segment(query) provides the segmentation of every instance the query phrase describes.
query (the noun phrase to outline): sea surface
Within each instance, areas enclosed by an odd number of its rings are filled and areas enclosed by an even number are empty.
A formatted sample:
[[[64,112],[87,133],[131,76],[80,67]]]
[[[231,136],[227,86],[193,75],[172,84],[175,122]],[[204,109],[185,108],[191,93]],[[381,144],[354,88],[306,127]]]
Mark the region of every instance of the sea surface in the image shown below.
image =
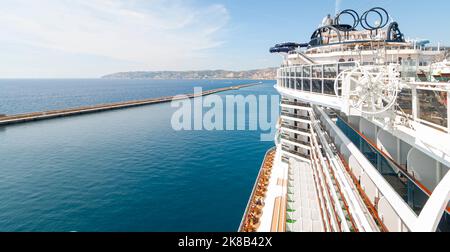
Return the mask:
[[[97,79],[74,79],[60,80],[56,79],[24,80],[10,80],[4,79],[0,81],[0,114],[19,114],[23,113],[43,111],[91,105],[161,97],[182,94],[192,94],[194,87],[202,87],[204,91],[214,89],[237,85],[256,83],[261,81],[249,80],[119,80]]]
[[[274,143],[260,141],[260,131],[173,131],[170,121],[175,109],[168,103],[30,123],[4,127],[0,127],[0,231],[195,231],[237,231],[264,154]],[[250,83],[255,81],[146,81],[78,80],[1,80],[0,85],[0,113],[12,114],[109,102],[191,93],[194,86],[202,86],[206,89]],[[272,81],[265,81],[262,85],[220,93],[221,96],[237,94],[248,95],[276,95]]]

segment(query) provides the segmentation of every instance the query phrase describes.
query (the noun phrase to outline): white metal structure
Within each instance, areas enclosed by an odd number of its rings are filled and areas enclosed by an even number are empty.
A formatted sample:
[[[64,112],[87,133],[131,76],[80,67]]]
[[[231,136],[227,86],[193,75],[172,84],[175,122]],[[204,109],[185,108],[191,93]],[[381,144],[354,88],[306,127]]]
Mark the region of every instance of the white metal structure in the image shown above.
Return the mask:
[[[368,232],[389,231],[397,232],[412,231],[450,231],[449,201],[450,197],[450,109],[447,104],[450,93],[450,68],[446,58],[445,47],[426,47],[426,43],[419,41],[406,41],[396,22],[391,22],[386,11],[381,8],[374,8],[361,15],[352,10],[344,10],[333,19],[325,17],[323,25],[314,32],[308,44],[287,43],[279,44],[270,50],[274,53],[283,53],[283,63],[279,70],[276,88],[282,97],[281,107],[282,111],[279,124],[280,132],[277,143],[277,159],[272,170],[277,171],[277,164],[285,170],[287,165],[289,173],[278,179],[293,180],[287,185],[288,199],[286,210],[286,231],[320,231],[335,232],[364,231]],[[312,229],[302,224],[311,223],[309,206],[314,206],[315,213],[320,212],[321,228]],[[375,24],[368,24],[367,13],[377,13],[382,18]],[[344,25],[339,22],[342,15],[354,16],[355,24]],[[274,218],[271,212],[263,211],[263,218]],[[309,188],[313,188],[315,193],[302,193]],[[317,204],[305,203],[310,197]],[[273,202],[268,201],[265,206],[273,207]],[[363,27],[362,31],[355,30],[358,25]],[[260,227],[259,231],[271,231]],[[298,179],[299,174],[306,179]]]

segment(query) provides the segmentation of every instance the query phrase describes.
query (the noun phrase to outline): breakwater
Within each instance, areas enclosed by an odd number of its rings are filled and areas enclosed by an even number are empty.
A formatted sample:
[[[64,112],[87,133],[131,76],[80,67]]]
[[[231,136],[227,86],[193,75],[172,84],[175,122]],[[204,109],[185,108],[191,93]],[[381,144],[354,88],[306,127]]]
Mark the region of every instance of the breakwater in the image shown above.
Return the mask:
[[[170,102],[179,98],[176,96],[166,96],[164,97],[154,98],[150,99],[138,100],[96,105],[65,109],[31,113],[15,115],[0,115],[0,126],[43,120],[86,114],[95,113],[113,110],[142,106],[163,103]],[[187,98],[191,99],[197,97],[205,96],[226,91],[236,90],[256,85],[259,85],[255,83],[256,84],[249,84],[233,86],[210,90],[197,94],[185,94],[183,99]]]

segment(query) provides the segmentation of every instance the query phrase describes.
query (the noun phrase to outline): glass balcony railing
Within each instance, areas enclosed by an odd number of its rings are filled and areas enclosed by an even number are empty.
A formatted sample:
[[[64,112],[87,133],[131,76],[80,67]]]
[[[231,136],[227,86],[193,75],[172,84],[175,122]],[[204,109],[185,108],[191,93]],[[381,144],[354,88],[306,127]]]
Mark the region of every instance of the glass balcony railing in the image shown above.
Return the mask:
[[[418,115],[421,120],[428,122],[443,128],[448,128],[448,117],[447,113],[448,99],[448,91],[432,90],[426,90],[418,89],[417,93],[419,105],[418,106]]]
[[[281,139],[297,143],[302,145],[307,146],[309,147],[310,145],[311,144],[307,142],[302,140],[296,139],[298,138],[291,137],[287,135],[282,134],[281,137]]]
[[[285,105],[289,105],[296,106],[306,107],[310,108],[311,107],[310,104],[301,102],[295,102],[283,100],[282,101],[281,103]]]
[[[282,124],[281,127],[284,128],[285,128],[301,132],[309,134],[311,133],[310,130],[299,127],[294,126],[286,124]]]
[[[397,101],[396,108],[399,115],[412,119],[416,122],[445,132],[450,133],[448,101],[450,95],[449,84],[448,80],[444,82],[435,81],[430,77],[423,78],[419,76],[418,70],[415,63],[403,62],[400,70],[402,79],[408,83],[409,87],[404,87],[399,94]],[[335,80],[338,75],[344,71],[354,68],[355,62],[344,62],[346,63],[299,66],[294,66],[283,68],[279,71],[278,80],[279,87],[305,92],[331,96],[336,96],[336,90],[339,94],[343,94],[341,89],[335,90]],[[285,104],[290,105],[288,100]],[[343,86],[340,82],[338,86]],[[432,73],[431,69],[428,74]]]
[[[292,150],[288,148],[283,146],[282,149],[284,151],[297,156],[307,159],[310,159],[310,156],[300,152],[293,150]]]
[[[336,96],[335,86],[334,83],[337,76],[342,72],[352,68],[357,64],[354,62],[341,62],[334,64],[323,64],[299,66],[283,67],[277,72],[278,86],[299,91],[308,92],[330,96]]]
[[[282,112],[281,115],[284,116],[294,118],[305,120],[310,121],[310,117],[306,116],[303,116],[295,114],[284,112]]]
[[[417,215],[419,215],[429,198],[429,194],[420,187],[417,183],[405,170],[405,169],[395,164],[393,161],[388,159],[385,155],[375,148],[346,122],[345,120],[338,116],[336,124],[340,129],[360,150],[362,154],[366,157],[385,179],[411,208]],[[439,231],[450,232],[450,214],[446,211],[439,226]]]

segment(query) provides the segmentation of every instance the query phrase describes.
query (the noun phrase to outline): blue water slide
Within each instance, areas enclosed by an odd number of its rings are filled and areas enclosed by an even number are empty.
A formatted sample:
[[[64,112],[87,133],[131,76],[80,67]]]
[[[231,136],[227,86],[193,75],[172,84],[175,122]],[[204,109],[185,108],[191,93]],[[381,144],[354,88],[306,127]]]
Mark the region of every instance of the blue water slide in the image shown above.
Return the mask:
[[[289,42],[285,42],[287,43],[276,44],[275,47],[296,47],[294,48],[303,47],[307,47],[308,45],[308,43],[301,43]]]
[[[288,53],[295,50],[295,47],[274,47],[270,48],[270,53]]]
[[[310,45],[307,43],[301,43],[289,42],[285,42],[287,43],[276,44],[274,47],[270,48],[270,53],[288,53],[298,48],[308,47]]]
[[[424,46],[431,43],[430,40],[418,40],[420,41],[416,41],[417,46],[422,47],[420,46]]]

